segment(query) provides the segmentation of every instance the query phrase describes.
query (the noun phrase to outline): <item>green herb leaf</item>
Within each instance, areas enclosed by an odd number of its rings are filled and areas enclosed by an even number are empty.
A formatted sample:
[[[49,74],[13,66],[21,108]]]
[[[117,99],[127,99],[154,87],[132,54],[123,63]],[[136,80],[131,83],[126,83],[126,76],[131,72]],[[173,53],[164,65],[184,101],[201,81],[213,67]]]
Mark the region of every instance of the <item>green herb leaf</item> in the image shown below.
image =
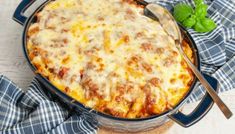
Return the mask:
[[[183,21],[183,25],[188,28],[189,28],[193,27],[196,23],[196,21],[195,17],[191,17]]]
[[[195,31],[200,32],[207,32],[207,29],[202,25],[204,24],[202,24],[200,19],[198,19],[194,27]]]
[[[194,0],[195,5],[198,6],[202,4],[204,4],[203,0]]]
[[[174,13],[173,14],[175,18],[178,22],[182,22],[190,16],[193,12],[193,11],[192,7],[186,4],[177,4],[174,8]]]
[[[174,9],[174,14],[173,14],[176,20],[177,21],[181,23],[184,26],[188,28],[194,28],[195,31],[200,32],[209,32],[216,28],[217,26],[214,21],[206,17],[207,15],[207,9],[208,7],[205,3],[204,5],[204,0],[194,0],[195,5],[195,9],[194,9],[190,6],[186,4],[177,4]]]
[[[207,7],[209,7],[205,4],[201,4],[201,5],[196,6],[195,11],[195,15],[200,18],[205,18],[207,14]]]
[[[194,27],[195,31],[200,32],[209,32],[216,28],[217,26],[214,21],[208,18],[204,18],[202,19],[198,19]]]
[[[201,19],[201,21],[202,25],[206,28],[207,32],[211,31],[217,27],[217,26],[213,20],[208,18],[205,18]]]

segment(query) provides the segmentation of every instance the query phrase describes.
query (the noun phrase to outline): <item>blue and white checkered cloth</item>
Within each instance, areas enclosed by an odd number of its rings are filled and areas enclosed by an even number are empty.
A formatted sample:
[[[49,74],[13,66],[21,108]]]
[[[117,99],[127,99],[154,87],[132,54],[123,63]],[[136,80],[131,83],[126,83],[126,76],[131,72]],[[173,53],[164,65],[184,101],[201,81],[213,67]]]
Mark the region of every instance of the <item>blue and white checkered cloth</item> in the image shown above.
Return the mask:
[[[34,79],[26,92],[23,91],[12,82],[4,76],[0,76],[0,133],[13,134],[38,134],[44,133],[67,134],[76,133],[80,134],[85,133],[96,133],[97,129],[97,124],[92,124],[85,120],[83,116],[76,112],[68,110],[51,96],[42,85],[40,85],[36,79]],[[209,74],[216,78],[220,84],[219,92],[227,91],[235,88],[235,0],[206,0],[206,2],[209,6],[208,12],[210,17],[215,20],[215,21],[218,26],[213,32],[207,33],[198,33],[189,28],[188,30],[193,37],[197,45],[200,55],[202,72]],[[201,98],[206,91],[198,84],[191,96],[188,102],[193,102]],[[174,5],[179,2],[185,2],[193,5],[193,0],[167,0],[159,1],[156,2],[164,6],[168,4]],[[149,1],[153,2],[153,0],[147,0]]]
[[[4,76],[0,76],[0,133],[7,134],[40,134],[44,133],[61,134],[71,134],[75,133],[82,134],[91,134],[96,133],[97,124],[91,124],[86,120],[84,120],[83,116],[76,112],[71,110],[66,109],[62,104],[54,100],[50,93],[46,92],[42,85],[35,79],[34,79],[26,92],[23,91],[8,79]]]

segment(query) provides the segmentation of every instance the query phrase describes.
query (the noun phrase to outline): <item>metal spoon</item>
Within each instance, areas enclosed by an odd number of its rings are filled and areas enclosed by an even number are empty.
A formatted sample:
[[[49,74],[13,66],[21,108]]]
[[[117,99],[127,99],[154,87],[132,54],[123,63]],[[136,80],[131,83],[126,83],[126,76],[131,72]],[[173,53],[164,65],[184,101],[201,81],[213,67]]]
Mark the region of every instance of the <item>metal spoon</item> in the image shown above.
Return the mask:
[[[165,30],[167,34],[171,36],[175,41],[175,45],[181,55],[184,59],[195,75],[201,83],[205,88],[208,93],[209,93],[213,100],[217,105],[223,113],[228,120],[232,115],[232,113],[230,110],[220,98],[200,72],[194,65],[186,55],[183,50],[181,45],[182,43],[182,36],[179,28],[176,21],[175,20],[169,11],[159,5],[155,4],[148,4],[145,8],[150,14],[154,16],[154,19],[157,19],[162,26]]]

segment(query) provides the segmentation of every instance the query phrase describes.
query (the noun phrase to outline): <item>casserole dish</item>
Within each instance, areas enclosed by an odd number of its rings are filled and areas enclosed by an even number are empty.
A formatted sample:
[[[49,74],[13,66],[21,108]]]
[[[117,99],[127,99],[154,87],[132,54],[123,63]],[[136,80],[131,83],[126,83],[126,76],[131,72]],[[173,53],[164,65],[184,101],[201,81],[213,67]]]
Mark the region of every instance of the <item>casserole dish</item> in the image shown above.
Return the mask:
[[[90,108],[86,107],[79,102],[73,99],[67,95],[51,84],[51,82],[40,74],[36,74],[36,76],[48,89],[50,91],[55,95],[62,99],[66,104],[78,111],[84,114],[88,119],[88,120],[97,122],[100,125],[104,127],[111,128],[117,131],[130,131],[128,132],[141,131],[146,130],[160,125],[166,121],[169,117],[182,125],[186,127],[191,125],[203,117],[211,107],[213,103],[210,97],[206,94],[203,100],[192,114],[186,116],[177,110],[186,102],[188,97],[192,91],[195,85],[196,80],[194,80],[192,84],[190,89],[181,101],[173,108],[158,115],[153,115],[148,117],[131,119],[125,118],[116,117],[99,112]],[[24,0],[18,7],[14,15],[14,20],[24,25],[23,44],[23,49],[27,60],[31,67],[34,72],[37,71],[36,67],[32,63],[30,59],[29,53],[27,49],[27,33],[30,25],[36,21],[36,14],[42,10],[50,1],[46,1],[40,6],[38,8],[28,19],[22,15],[25,10],[28,6],[34,2],[32,1]],[[200,63],[198,55],[195,44],[192,39],[190,35],[182,28],[182,32],[185,36],[185,41],[186,39],[190,46],[194,51],[194,57],[195,63],[200,70]],[[213,85],[215,90],[217,87],[217,81],[209,76],[205,75],[209,82],[210,80],[212,87]]]

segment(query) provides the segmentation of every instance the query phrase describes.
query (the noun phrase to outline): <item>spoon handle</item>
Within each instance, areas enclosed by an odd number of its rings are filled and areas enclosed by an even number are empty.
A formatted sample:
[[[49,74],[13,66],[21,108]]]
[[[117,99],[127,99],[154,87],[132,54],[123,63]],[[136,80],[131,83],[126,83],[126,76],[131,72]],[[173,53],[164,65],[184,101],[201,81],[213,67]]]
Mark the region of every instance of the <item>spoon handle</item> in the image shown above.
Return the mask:
[[[228,120],[232,115],[233,115],[229,108],[226,105],[221,99],[215,91],[203,76],[200,72],[189,59],[185,54],[180,46],[179,49],[178,47],[180,53],[183,57],[185,61],[186,61],[188,65],[194,73],[198,79],[205,88],[212,98],[213,100],[217,105],[223,113]]]
[[[194,65],[186,55],[183,50],[181,45],[182,37],[180,30],[174,18],[169,11],[162,7],[158,5],[154,4],[148,4],[146,7],[146,9],[152,13],[154,15],[165,30],[168,35],[172,37],[175,41],[175,45],[179,51],[179,52],[186,62],[195,75],[212,98],[213,100],[217,105],[226,117],[228,119],[232,116],[232,112],[230,110],[220,98],[200,72]],[[171,27],[172,28],[168,29],[170,25]]]

